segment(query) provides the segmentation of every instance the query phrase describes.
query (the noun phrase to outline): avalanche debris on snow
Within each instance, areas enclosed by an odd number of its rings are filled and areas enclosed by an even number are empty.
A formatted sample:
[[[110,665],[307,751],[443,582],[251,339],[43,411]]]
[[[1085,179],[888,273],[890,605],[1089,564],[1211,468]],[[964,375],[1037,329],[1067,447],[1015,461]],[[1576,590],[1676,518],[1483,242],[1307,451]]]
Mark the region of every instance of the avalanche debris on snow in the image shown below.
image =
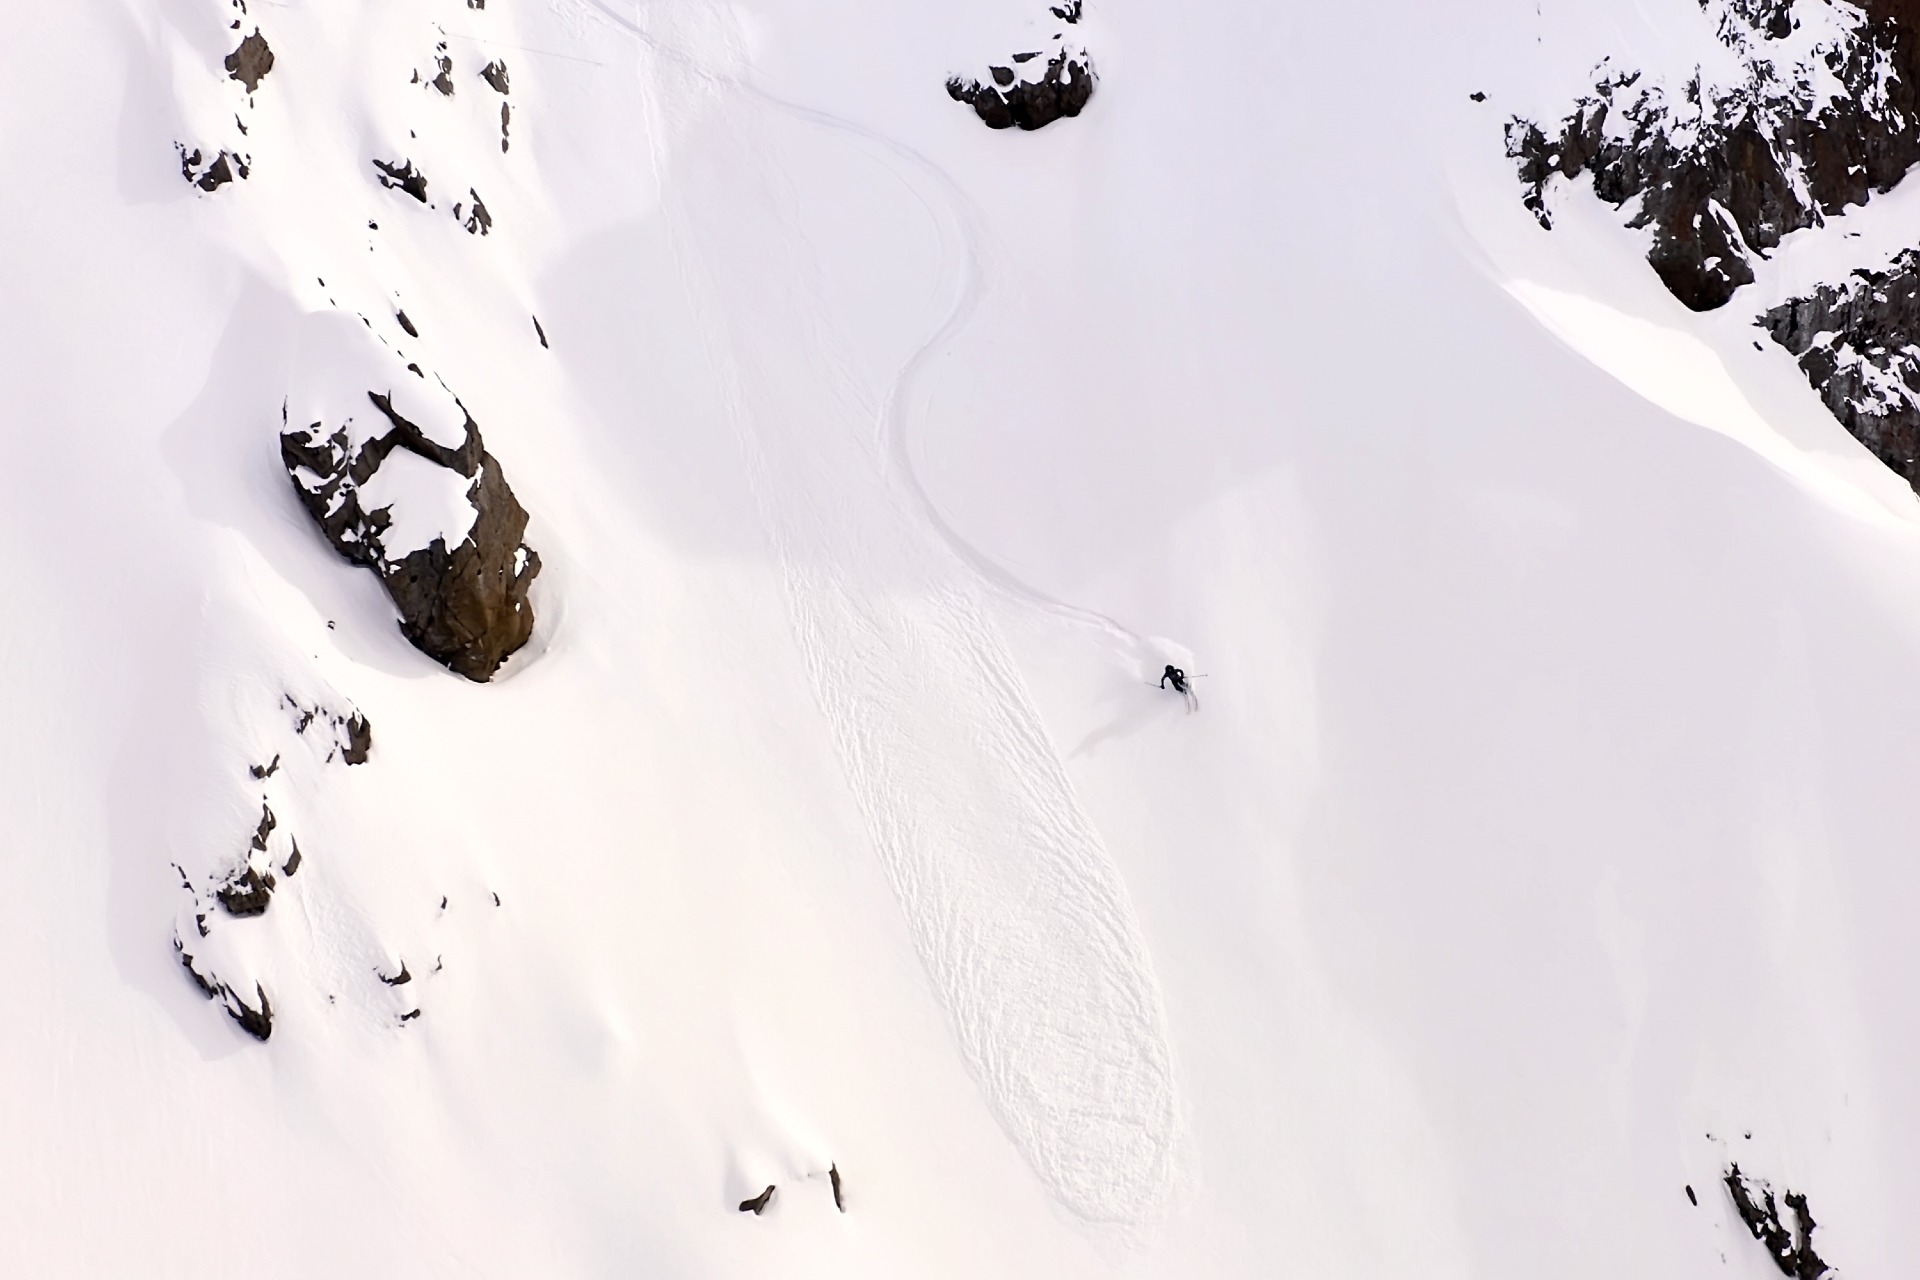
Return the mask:
[[[1693,64],[1620,70],[1603,61],[1592,93],[1579,99],[1571,113],[1549,129],[1517,116],[1507,125],[1507,153],[1518,162],[1526,205],[1550,229],[1553,181],[1591,173],[1594,194],[1625,212],[1629,226],[1652,231],[1648,260],[1672,293],[1696,312],[1717,308],[1754,277],[1752,259],[1778,246],[1784,236],[1893,188],[1920,157],[1920,33],[1900,0],[1699,0],[1710,37],[1699,44]]]

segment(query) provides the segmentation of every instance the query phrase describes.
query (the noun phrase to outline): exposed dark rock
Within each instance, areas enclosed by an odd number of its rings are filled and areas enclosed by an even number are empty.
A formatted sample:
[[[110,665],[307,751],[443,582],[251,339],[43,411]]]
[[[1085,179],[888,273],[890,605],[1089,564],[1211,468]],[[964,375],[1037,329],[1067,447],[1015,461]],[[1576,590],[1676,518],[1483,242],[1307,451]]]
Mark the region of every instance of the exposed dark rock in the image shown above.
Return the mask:
[[[1920,347],[1920,252],[1908,250],[1881,272],[1859,271],[1843,284],[1819,287],[1810,294],[1772,309],[1759,321],[1798,361],[1799,365],[1836,419],[1872,452],[1920,492]]]
[[[282,874],[290,879],[297,872],[304,859],[296,839],[290,839],[291,853],[282,868]]]
[[[230,1014],[242,1029],[259,1041],[265,1042],[271,1037],[273,1013],[269,1000],[260,984],[256,983],[256,1005],[250,1006],[229,987],[223,987],[223,996]]]
[[[1806,1195],[1787,1192],[1783,1199],[1793,1218],[1792,1225],[1783,1222],[1772,1189],[1764,1183],[1743,1174],[1736,1163],[1729,1166],[1724,1180],[1737,1212],[1755,1240],[1762,1243],[1782,1274],[1793,1280],[1821,1280],[1832,1272],[1813,1248],[1812,1237],[1817,1225],[1811,1214]]]
[[[487,235],[491,231],[492,219],[477,192],[470,188],[472,204],[464,225],[466,230],[471,234]],[[454,209],[456,220],[460,217],[460,205],[456,205]]]
[[[177,937],[175,943],[176,953],[186,971],[197,987],[210,998],[217,999],[221,996],[222,986],[207,974],[203,974],[198,967],[194,956],[188,952]],[[203,930],[201,936],[206,936]]]
[[[436,60],[438,74],[428,82],[431,87],[437,90],[444,96],[453,96],[455,88],[452,76],[452,61],[446,52],[446,44],[441,44],[438,48]]]
[[[390,978],[383,974],[376,974],[383,983],[390,986],[404,985],[412,981],[412,976],[404,961],[398,975]]]
[[[277,821],[270,808],[263,803],[263,812],[259,823],[250,843],[252,850],[265,851],[268,838],[277,825]]]
[[[523,542],[528,516],[514,496],[497,461],[484,450],[478,426],[467,416],[463,442],[457,449],[438,444],[395,410],[388,395],[369,391],[370,400],[388,420],[391,430],[353,447],[343,424],[330,434],[322,423],[282,431],[282,456],[297,493],[330,542],[346,558],[376,572],[399,610],[402,631],[415,646],[470,680],[485,681],[530,638],[534,617],[526,595],[541,566],[538,555]],[[398,558],[389,558],[382,540],[392,516],[386,507],[366,511],[358,493],[394,448],[402,448],[471,480],[466,496],[477,516],[461,544],[449,549],[442,538]]]
[[[508,152],[510,143],[509,134],[511,115],[511,105],[504,102],[501,105],[501,149],[503,153]]]
[[[371,746],[371,726],[365,716],[357,711],[342,721],[337,721],[337,726],[345,731],[345,739],[340,746],[341,758],[346,765],[351,766],[362,764],[368,760]]]
[[[262,34],[258,29],[244,38],[236,49],[226,57],[224,63],[230,78],[243,84],[249,95],[256,90],[260,82],[271,70],[274,64],[274,56]]]
[[[1507,127],[1507,153],[1518,161],[1526,202],[1543,226],[1551,227],[1544,191],[1551,178],[1591,174],[1596,195],[1619,208],[1631,208],[1629,226],[1653,229],[1649,260],[1671,292],[1692,310],[1716,309],[1753,278],[1751,260],[1780,244],[1782,237],[1891,189],[1920,158],[1920,6],[1913,0],[1843,0],[1840,10],[1860,13],[1857,30],[1819,55],[1825,67],[1779,61],[1766,45],[1794,31],[1793,0],[1700,0],[1720,14],[1720,36],[1749,70],[1748,82],[1725,91],[1705,90],[1697,72],[1674,99],[1638,72],[1605,74],[1567,117],[1549,130],[1517,117]],[[1822,80],[1840,87],[1829,96],[1815,86]]]
[[[281,756],[277,753],[267,766],[250,766],[249,770],[250,776],[256,780],[263,780],[271,777],[280,769]]]
[[[994,129],[1018,128],[1035,131],[1062,118],[1079,116],[1092,96],[1097,80],[1091,60],[1083,54],[1073,58],[1061,51],[1050,58],[1040,79],[1020,82],[1009,67],[990,67],[990,76],[998,87],[954,76],[946,85],[951,98],[970,106],[985,124]]]
[[[371,162],[379,174],[379,180],[384,187],[400,189],[423,204],[428,201],[428,183],[424,173],[416,170],[410,159],[400,163],[389,162],[376,159]]]
[[[403,309],[396,312],[396,320],[402,330],[412,337],[419,338],[419,332]]]
[[[538,338],[543,349],[548,349],[549,345],[548,340],[540,323],[536,315],[531,318]]]
[[[776,1187],[770,1183],[758,1196],[742,1201],[739,1205],[739,1212],[751,1212],[757,1216],[761,1215],[768,1206],[775,1193]]]
[[[841,1177],[837,1169],[837,1163],[830,1165],[829,1175],[831,1187],[836,1208],[840,1213],[845,1213],[846,1209],[843,1196],[843,1189]]]
[[[216,891],[216,896],[225,910],[231,915],[238,917],[251,917],[263,915],[268,908],[276,883],[272,873],[262,873],[249,865]]]
[[[417,1008],[401,1014],[399,1018],[400,1023],[405,1023],[417,1019],[421,1016],[422,1012],[421,1008]]]
[[[250,1005],[227,984],[201,969],[195,958],[176,936],[175,948],[182,965],[198,989],[210,999],[222,1004],[237,1024],[250,1035],[263,1042],[270,1038],[273,1018],[270,1002],[260,984],[256,982],[256,1004]]]
[[[1684,1188],[1685,1194],[1691,1205],[1698,1207],[1698,1199],[1696,1193],[1689,1183]]]
[[[1084,0],[1069,0],[1068,4],[1049,8],[1051,14],[1058,19],[1070,25],[1078,23],[1083,15]]]
[[[371,746],[371,726],[365,716],[356,710],[344,716],[320,706],[309,707],[302,704],[290,694],[283,694],[283,702],[294,714],[294,731],[302,736],[316,724],[323,724],[333,732],[334,744],[328,755],[329,763],[337,753],[344,763],[351,766],[367,762]]]
[[[503,61],[495,60],[487,64],[480,72],[481,77],[498,93],[506,96],[510,91],[510,80],[508,70]]]
[[[242,156],[223,150],[214,155],[210,161],[204,158],[202,152],[197,148],[189,152],[183,144],[176,143],[176,149],[180,155],[183,178],[203,191],[210,193],[231,182],[248,177],[250,172],[248,161]]]

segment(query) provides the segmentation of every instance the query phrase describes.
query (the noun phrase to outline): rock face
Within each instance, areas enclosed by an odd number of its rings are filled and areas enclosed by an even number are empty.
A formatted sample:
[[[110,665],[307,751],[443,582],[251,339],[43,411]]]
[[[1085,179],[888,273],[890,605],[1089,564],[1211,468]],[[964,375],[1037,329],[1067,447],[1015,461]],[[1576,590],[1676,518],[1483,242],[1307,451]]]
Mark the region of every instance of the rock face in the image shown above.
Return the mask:
[[[1653,229],[1649,261],[1674,296],[1697,312],[1717,308],[1753,278],[1752,258],[1778,245],[1782,237],[1892,188],[1920,158],[1920,0],[1699,0],[1744,75],[1730,83],[1708,84],[1696,66],[1682,83],[1670,84],[1641,70],[1613,71],[1604,63],[1593,93],[1578,100],[1572,113],[1549,129],[1517,117],[1507,126],[1507,153],[1517,161],[1527,204],[1545,228],[1553,225],[1545,197],[1549,181],[1589,173],[1598,197],[1629,212],[1629,226]]]
[[[346,558],[375,572],[398,609],[402,631],[415,646],[469,680],[485,682],[531,635],[535,617],[527,593],[540,568],[539,556],[523,542],[529,515],[517,501],[496,459],[485,450],[479,428],[452,394],[430,386],[415,365],[389,373],[401,383],[362,392],[378,419],[365,412],[284,427],[281,455],[298,496],[330,543]],[[439,415],[431,428],[411,420],[396,402],[403,394]],[[426,527],[413,509],[425,510]]]
[[[1778,343],[1798,358],[1799,365],[1834,416],[1871,451],[1920,492],[1920,368],[1920,252],[1910,250],[1897,257],[1884,272],[1859,271],[1845,284],[1819,287],[1811,294],[1774,308],[1759,321]]]
[[[1724,1180],[1737,1212],[1755,1240],[1763,1244],[1782,1274],[1793,1280],[1820,1280],[1834,1273],[1819,1256],[1812,1245],[1812,1235],[1817,1226],[1810,1212],[1807,1196],[1789,1191],[1783,1199],[1793,1218],[1791,1227],[1782,1221],[1772,1189],[1744,1174],[1736,1163],[1730,1166]]]

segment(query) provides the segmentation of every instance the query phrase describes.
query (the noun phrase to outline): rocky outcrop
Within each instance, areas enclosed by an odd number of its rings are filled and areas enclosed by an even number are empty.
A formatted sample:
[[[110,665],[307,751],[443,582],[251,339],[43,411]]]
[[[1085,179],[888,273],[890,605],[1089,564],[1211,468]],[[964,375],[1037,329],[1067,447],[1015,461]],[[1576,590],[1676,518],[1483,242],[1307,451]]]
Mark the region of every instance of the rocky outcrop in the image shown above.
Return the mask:
[[[202,971],[193,954],[176,935],[175,943],[176,953],[184,969],[200,990],[212,1000],[222,1005],[233,1020],[253,1038],[265,1042],[272,1033],[273,1013],[269,999],[259,983],[255,982],[255,1000],[250,1004],[229,985]]]
[[[254,93],[260,82],[271,70],[274,64],[274,55],[258,28],[254,32],[243,39],[235,50],[226,57],[224,64],[230,79],[240,82],[249,94]]]
[[[324,726],[334,739],[325,760],[329,763],[337,757],[348,766],[364,764],[370,756],[372,741],[371,724],[358,710],[342,714],[319,705],[307,706],[290,694],[283,696],[283,705],[292,712],[294,732],[303,736],[317,725]]]
[[[453,211],[456,222],[461,220],[469,234],[486,235],[490,233],[493,223],[492,217],[477,192],[470,188],[471,205],[467,207],[463,222],[463,205],[457,202]]]
[[[1920,252],[1910,250],[1896,258],[1885,271],[1860,271],[1844,284],[1822,287],[1767,312],[1759,323],[1793,356],[1832,414],[1868,449],[1920,491]]]
[[[1040,56],[1034,53],[1014,56],[1014,66],[990,67],[991,84],[954,77],[946,83],[950,97],[971,107],[989,128],[1036,130],[1062,118],[1078,116],[1091,99],[1097,79],[1090,59],[1058,53],[1048,60],[1037,78],[1023,78],[1016,67]]]
[[[1049,53],[1045,48],[1013,54],[1003,65],[989,65],[987,79],[952,76],[945,85],[949,96],[971,108],[988,128],[1036,130],[1063,118],[1078,116],[1090,101],[1097,83],[1093,62],[1085,48],[1068,41],[1066,28],[1077,27],[1083,15],[1082,0],[1071,0],[1065,5],[1052,7],[1048,12],[1063,25],[1046,43],[1055,46]]]
[[[1546,194],[1552,180],[1590,174],[1596,195],[1628,213],[1628,225],[1653,233],[1648,260],[1672,293],[1694,311],[1716,309],[1753,278],[1752,260],[1778,245],[1782,237],[1891,189],[1920,158],[1920,0],[1699,0],[1744,73],[1732,83],[1708,84],[1697,66],[1673,83],[1646,69],[1616,70],[1604,63],[1592,94],[1578,99],[1571,114],[1549,127],[1516,117],[1507,128],[1507,151],[1518,163],[1526,204],[1545,228],[1553,225]]]
[[[216,891],[218,899],[229,914],[238,917],[253,917],[266,913],[276,882],[273,874],[248,866]]]
[[[176,144],[181,163],[182,175],[187,181],[201,190],[210,193],[229,183],[249,176],[250,166],[246,157],[222,149],[209,159],[197,148],[190,151],[182,144]]]
[[[254,863],[265,861],[270,837],[278,824],[270,807],[263,802],[262,815],[239,867],[215,891],[215,897],[229,915],[241,918],[263,916],[269,907],[277,882],[270,869],[263,870]],[[204,920],[200,924],[201,937],[208,935]]]
[[[1807,1196],[1789,1191],[1782,1197],[1793,1218],[1790,1224],[1783,1221],[1772,1188],[1743,1173],[1737,1164],[1732,1164],[1723,1179],[1740,1218],[1754,1238],[1763,1245],[1782,1274],[1793,1280],[1820,1280],[1834,1273],[1813,1248],[1812,1237],[1817,1225],[1811,1214]]]
[[[743,1201],[738,1206],[740,1212],[750,1212],[757,1216],[763,1214],[770,1203],[776,1191],[776,1187],[770,1184],[758,1195]]]
[[[365,394],[386,428],[363,431],[364,418],[286,426],[281,437],[281,455],[298,496],[330,543],[346,558],[375,572],[399,611],[402,632],[418,648],[469,680],[486,681],[529,639],[535,619],[527,593],[540,568],[539,556],[523,541],[529,516],[515,497],[496,458],[486,452],[478,426],[449,393],[444,397],[464,420],[456,446],[443,425],[436,435],[407,418],[394,402],[396,392],[370,388]],[[411,502],[428,505],[443,501],[445,485],[455,476],[464,481],[465,525],[452,540],[442,531],[420,545],[395,539],[395,509]],[[432,472],[380,488],[379,497],[367,497],[399,452],[412,456],[447,474],[435,479]],[[436,485],[444,490],[439,497],[418,490]],[[412,366],[401,376],[426,381]]]
[[[510,94],[510,77],[504,61],[494,60],[483,67],[479,74],[487,84],[504,98]],[[509,150],[509,133],[512,111],[509,103],[502,101],[500,111],[500,146],[503,153]]]
[[[259,976],[261,930],[272,930],[268,917],[277,893],[288,892],[305,859],[301,848],[263,793],[259,816],[237,859],[225,850],[213,850],[194,875],[175,862],[184,899],[179,903],[174,930],[176,957],[201,991],[218,1004],[247,1033],[263,1041],[271,1034],[275,1016]],[[273,753],[271,766],[248,766],[246,776],[265,791],[287,785],[283,775],[304,773],[302,759],[353,765],[366,762],[371,748],[371,725],[358,710],[335,711],[320,703],[305,704],[289,693],[279,699],[293,737],[306,739],[305,748]],[[311,790],[304,780],[279,796],[298,809],[300,794]],[[255,990],[252,999],[240,994],[250,986]]]
[[[370,723],[365,716],[356,711],[346,718],[335,720],[336,727],[344,732],[344,737],[339,744],[340,755],[344,764],[351,766],[365,763],[369,757],[372,739]]]
[[[423,204],[428,203],[428,182],[424,173],[416,169],[410,159],[398,163],[374,159],[372,163],[382,187],[401,190]]]

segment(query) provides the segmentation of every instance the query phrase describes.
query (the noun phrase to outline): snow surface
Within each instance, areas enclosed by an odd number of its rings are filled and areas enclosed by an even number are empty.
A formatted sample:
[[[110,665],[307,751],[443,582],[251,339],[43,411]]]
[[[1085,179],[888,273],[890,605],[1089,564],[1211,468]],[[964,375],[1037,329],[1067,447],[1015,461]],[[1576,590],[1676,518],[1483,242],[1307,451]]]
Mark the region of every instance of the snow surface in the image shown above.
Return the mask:
[[[392,520],[379,539],[386,559],[395,562],[414,552],[428,548],[437,538],[447,549],[458,548],[472,529],[479,515],[468,494],[476,482],[455,471],[434,464],[405,449],[396,449],[387,457],[370,480],[358,488],[361,504],[369,512],[386,507]]]
[[[1920,521],[1912,494],[1845,434],[1752,317],[1834,266],[1880,265],[1913,223],[1906,189],[1791,239],[1727,310],[1696,318],[1666,295],[1610,209],[1564,200],[1549,234],[1523,210],[1501,126],[1562,109],[1608,53],[1626,62],[1701,20],[1694,1],[1172,5],[1100,0],[1081,29],[1102,76],[1087,114],[1032,135],[991,133],[943,90],[1045,29],[1044,6],[871,0],[305,1],[73,0],[18,8],[0,52],[6,158],[0,524],[16,554],[0,701],[0,965],[9,974],[0,1065],[0,1259],[9,1275],[70,1276],[1748,1277],[1773,1274],[1716,1183],[1725,1160],[1812,1196],[1821,1253],[1851,1277],[1913,1274],[1920,1049],[1911,780],[1920,768]],[[378,430],[354,361],[390,350],[460,396],[534,521],[536,639],[486,687],[458,680],[405,644],[381,585],[324,544],[280,469],[280,411],[332,395]],[[238,866],[266,798],[304,858],[260,919],[213,921],[225,980],[272,996],[274,1037],[256,1044],[191,984],[171,952],[184,890]],[[296,715],[314,705],[372,720],[373,758],[346,769]],[[207,195],[181,181],[174,144],[249,152],[252,177]],[[257,23],[277,58],[250,104],[219,61]],[[1200,715],[1148,685],[1168,660],[1204,676]],[[431,203],[377,185],[371,159],[415,162]],[[511,150],[481,65],[511,67]],[[483,239],[452,215],[477,191],[495,220]],[[455,64],[451,99],[423,86],[442,42]],[[764,1217],[734,1207],[770,1182],[780,1189]]]

